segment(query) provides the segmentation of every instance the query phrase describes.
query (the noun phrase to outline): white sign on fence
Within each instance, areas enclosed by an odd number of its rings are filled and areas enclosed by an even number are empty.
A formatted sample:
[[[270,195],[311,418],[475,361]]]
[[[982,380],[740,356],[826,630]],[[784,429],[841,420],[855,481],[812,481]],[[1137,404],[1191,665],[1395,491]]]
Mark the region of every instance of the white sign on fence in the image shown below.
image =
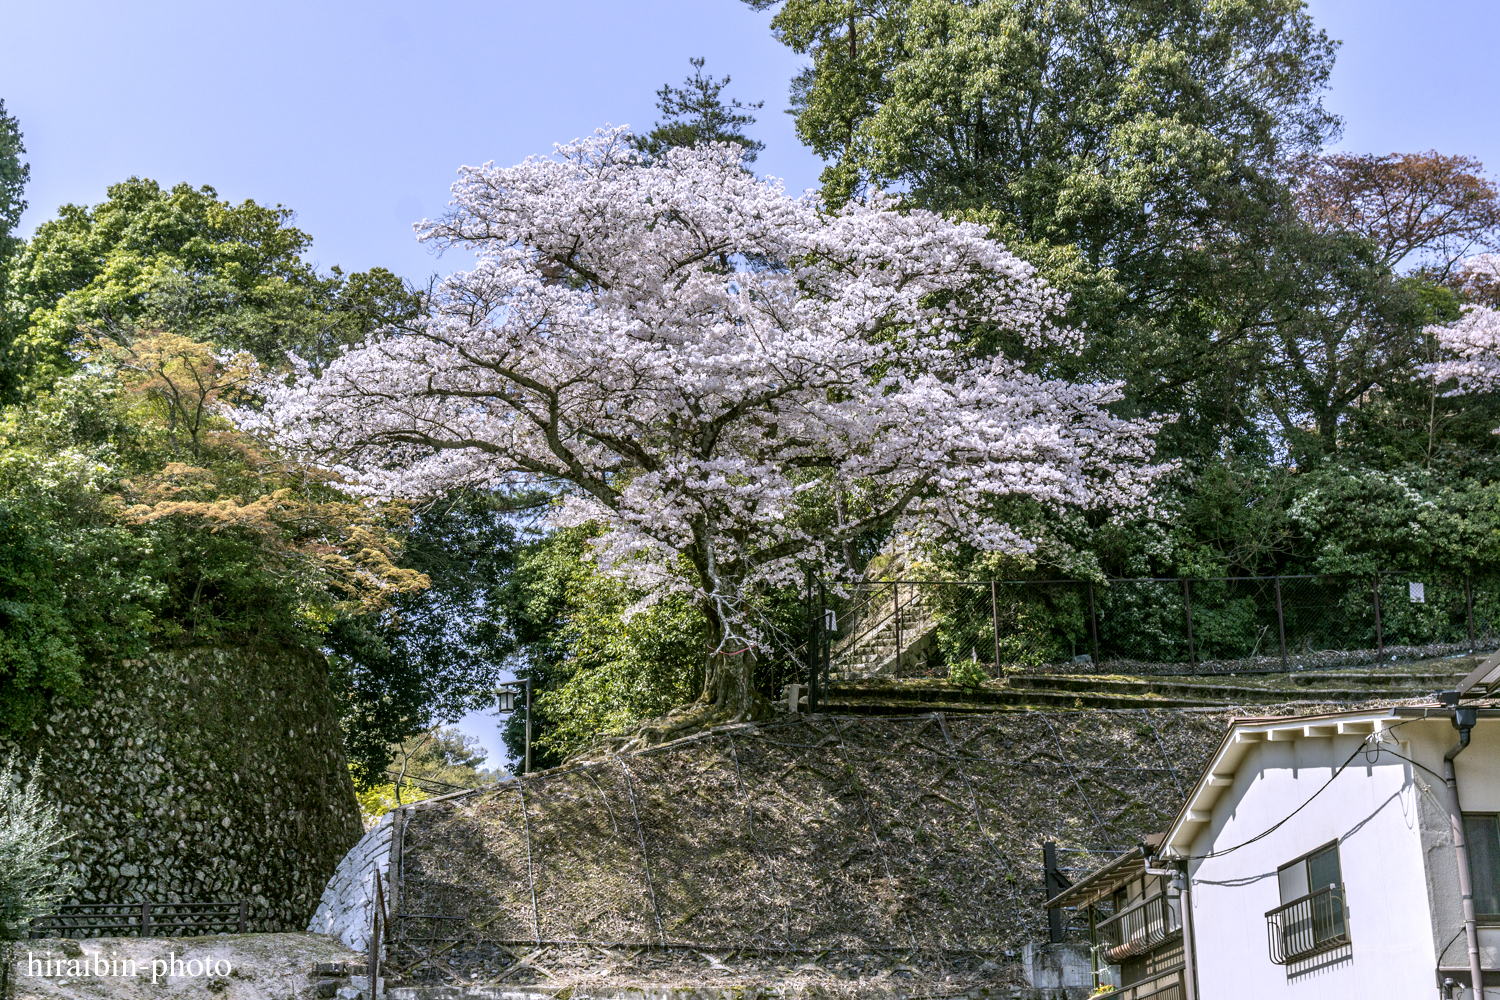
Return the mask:
[[[1409,582],[1409,598],[1411,603],[1425,603],[1425,586],[1423,582]]]

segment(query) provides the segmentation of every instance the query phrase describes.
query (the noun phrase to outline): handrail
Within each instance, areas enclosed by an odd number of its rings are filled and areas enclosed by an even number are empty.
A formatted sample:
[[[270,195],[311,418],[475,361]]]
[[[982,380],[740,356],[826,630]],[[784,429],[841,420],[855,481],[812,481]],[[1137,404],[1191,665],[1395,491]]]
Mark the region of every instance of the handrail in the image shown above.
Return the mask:
[[[1266,913],[1270,960],[1275,964],[1284,965],[1349,944],[1350,939],[1343,884],[1339,883],[1322,887]]]
[[[1105,950],[1111,963],[1141,954],[1168,940],[1181,930],[1180,914],[1169,903],[1171,899],[1165,892],[1158,892],[1120,911],[1098,925],[1097,932],[1103,942],[1100,947]]]

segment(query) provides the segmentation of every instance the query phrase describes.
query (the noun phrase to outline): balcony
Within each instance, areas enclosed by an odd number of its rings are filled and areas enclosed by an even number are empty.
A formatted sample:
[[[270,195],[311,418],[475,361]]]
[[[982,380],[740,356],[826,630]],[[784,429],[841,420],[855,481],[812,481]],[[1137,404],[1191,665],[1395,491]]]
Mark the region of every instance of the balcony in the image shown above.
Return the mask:
[[[1169,898],[1165,893],[1158,893],[1124,909],[1098,925],[1099,947],[1111,964],[1117,964],[1123,960],[1142,955],[1181,933],[1181,927],[1177,896]]]
[[[1322,953],[1334,950],[1350,943],[1343,885],[1336,884],[1324,887],[1266,913],[1270,956],[1272,963],[1286,965]]]

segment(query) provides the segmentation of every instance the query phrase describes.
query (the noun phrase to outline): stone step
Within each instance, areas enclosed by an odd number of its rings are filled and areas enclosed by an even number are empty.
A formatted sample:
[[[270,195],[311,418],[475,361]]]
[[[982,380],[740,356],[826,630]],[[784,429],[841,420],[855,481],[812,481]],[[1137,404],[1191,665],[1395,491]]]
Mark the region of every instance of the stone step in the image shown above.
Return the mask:
[[[1209,707],[1256,704],[1356,702],[1379,698],[1403,699],[1424,692],[1398,691],[1385,692],[1362,689],[1273,689],[1242,687],[1181,685],[1159,690],[1124,685],[1097,689],[1017,688],[992,683],[972,690],[941,681],[885,683],[834,681],[823,701],[829,711],[848,711],[854,714],[897,714],[914,711],[988,711],[1021,709],[1032,707],[1127,708]]]
[[[1217,702],[1155,696],[1106,695],[1081,695],[1077,693],[1036,691],[1014,692],[1012,698],[973,700],[959,696],[950,698],[926,697],[851,698],[835,689],[828,697],[820,702],[819,710],[837,714],[864,715],[895,715],[918,714],[936,711],[959,714],[1016,711],[1047,708],[1161,708],[1219,707]]]
[[[1356,700],[1373,697],[1405,697],[1437,691],[1444,681],[1417,677],[1388,676],[1370,683],[1334,685],[1342,678],[1330,678],[1320,683],[1285,683],[1283,677],[1275,677],[1283,683],[1256,684],[1195,681],[1176,677],[1126,678],[1079,675],[1009,675],[1004,682],[1006,686],[1017,689],[1066,691],[1089,693],[1122,693],[1175,695],[1227,701],[1254,700],[1275,700],[1312,694],[1337,700]]]

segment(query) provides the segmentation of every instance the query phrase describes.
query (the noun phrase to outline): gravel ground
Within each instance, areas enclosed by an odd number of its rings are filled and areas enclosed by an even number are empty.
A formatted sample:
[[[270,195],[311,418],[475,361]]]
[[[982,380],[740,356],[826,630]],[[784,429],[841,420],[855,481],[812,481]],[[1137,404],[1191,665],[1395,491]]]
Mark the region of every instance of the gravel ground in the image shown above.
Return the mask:
[[[921,1000],[964,997],[992,1000],[1040,996],[1024,987],[1015,963],[902,961],[893,956],[825,954],[749,956],[735,952],[658,951],[575,947],[519,949],[511,974],[493,982],[458,987],[387,980],[386,1000],[747,1000],[751,998],[837,998],[849,1000]],[[317,963],[361,964],[364,959],[330,938],[319,935],[284,933],[181,938],[134,938],[46,939],[18,942],[12,953],[12,996],[18,1000],[138,1000],[142,998],[200,998],[204,1000],[313,1000],[319,976],[309,975]],[[215,970],[203,975],[171,975],[173,960],[182,963],[184,973],[207,961]],[[338,986],[365,985],[361,980],[340,977]],[[129,960],[136,962],[136,976],[123,975]]]
[[[127,1000],[188,997],[212,1000],[309,1000],[316,995],[310,972],[316,963],[361,961],[359,957],[332,937],[294,933],[170,937],[136,938],[38,939],[11,943],[11,995],[20,1000],[35,998],[76,998],[82,1000]],[[172,975],[174,959],[182,964],[178,975]],[[128,976],[130,959],[135,961],[136,975]],[[212,971],[201,971],[206,962]]]

